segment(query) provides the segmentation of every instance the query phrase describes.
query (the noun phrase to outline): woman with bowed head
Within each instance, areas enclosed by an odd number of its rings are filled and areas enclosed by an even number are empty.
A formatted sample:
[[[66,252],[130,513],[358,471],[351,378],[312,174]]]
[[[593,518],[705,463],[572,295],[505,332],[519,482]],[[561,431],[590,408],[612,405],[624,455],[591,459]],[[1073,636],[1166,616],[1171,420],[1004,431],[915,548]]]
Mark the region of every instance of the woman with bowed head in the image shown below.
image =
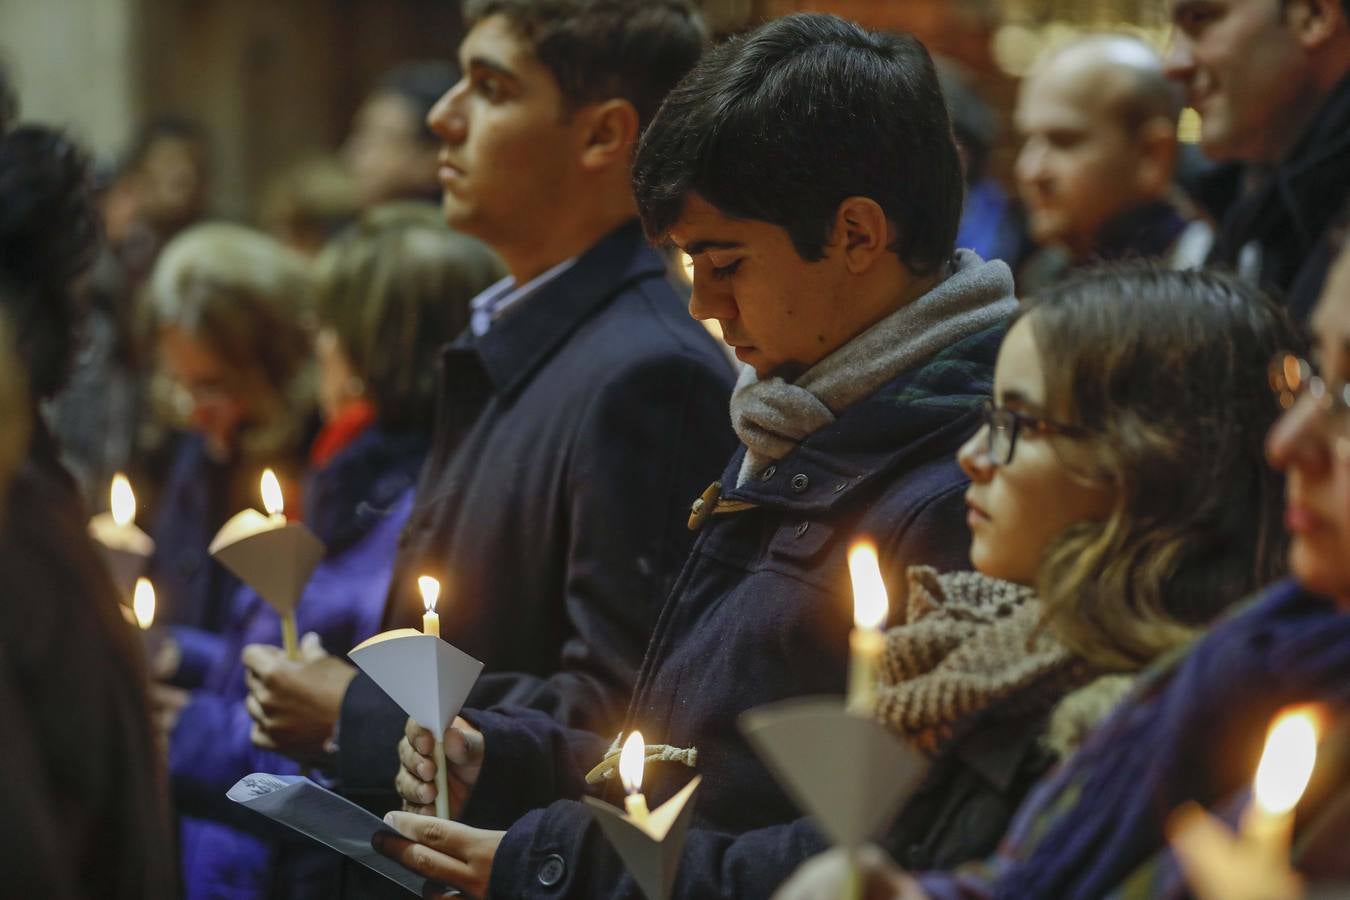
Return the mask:
[[[374,209],[330,243],[315,262],[317,393],[323,424],[310,450],[302,519],[323,543],[326,552],[295,607],[303,657],[325,647],[332,665],[351,671],[339,658],[379,629],[398,538],[410,511],[414,485],[429,445],[439,349],[467,325],[469,300],[501,276],[500,264],[483,244],[447,229],[436,209],[419,204],[393,204]],[[247,691],[252,674],[301,666],[284,658],[279,615],[249,587],[234,592],[223,651],[199,688],[189,693],[161,686],[161,694],[176,693],[178,713],[162,720],[168,737],[170,773],[179,820],[187,897],[299,898],[335,896],[339,872],[338,855],[260,828],[259,821],[243,817],[225,794],[238,779],[250,773],[301,774],[302,767],[255,734],[250,712],[263,715]],[[319,683],[305,697],[310,706],[331,708],[331,723],[316,743],[332,745],[341,689],[326,692]],[[330,760],[321,757],[306,761],[321,773]]]

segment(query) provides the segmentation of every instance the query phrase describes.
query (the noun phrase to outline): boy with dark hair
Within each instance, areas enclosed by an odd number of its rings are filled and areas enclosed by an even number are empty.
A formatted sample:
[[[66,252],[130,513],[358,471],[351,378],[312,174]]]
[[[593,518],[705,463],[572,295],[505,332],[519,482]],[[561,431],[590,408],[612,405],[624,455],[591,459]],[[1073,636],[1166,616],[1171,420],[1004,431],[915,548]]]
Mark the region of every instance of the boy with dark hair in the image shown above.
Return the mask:
[[[694,258],[693,316],[717,319],[745,367],[732,400],[732,423],[743,443],[690,519],[700,535],[655,628],[623,729],[684,751],[648,765],[642,788],[653,805],[663,803],[698,773],[703,779],[673,894],[682,898],[763,897],[824,840],[753,753],[735,724],[742,711],[786,698],[844,691],[851,614],[845,558],[851,537],[866,533],[877,541],[897,608],[904,604],[903,573],[908,565],[967,568],[969,535],[956,447],[975,430],[1005,320],[1015,306],[1009,269],[952,248],[961,209],[961,174],[941,93],[929,54],[912,38],[872,33],[830,15],[793,15],[714,50],[670,95],[643,136],[633,175],[648,236],[672,242]],[[587,735],[525,712],[468,709],[445,736],[454,807],[464,824],[397,812],[388,818],[408,839],[379,839],[379,849],[424,874],[481,895],[520,897],[632,897],[633,884],[578,798],[588,790],[583,775],[605,756],[614,732]],[[901,822],[896,835],[931,858],[955,862],[979,855],[1001,831],[1006,789],[981,777],[991,764],[1016,775],[1026,754],[967,745],[954,750],[915,800],[922,812]],[[410,809],[425,812],[433,801],[430,734],[412,725],[400,751],[399,789]]]
[[[438,576],[445,588],[440,611],[443,637],[486,664],[469,702],[486,707],[507,701],[539,710],[561,723],[608,732],[617,729],[656,615],[693,538],[685,527],[688,503],[715,474],[733,444],[725,413],[732,377],[725,358],[705,330],[685,315],[662,261],[643,241],[631,189],[631,167],[641,119],[635,98],[663,94],[699,53],[704,39],[697,15],[684,3],[663,3],[655,18],[645,0],[474,4],[459,55],[464,76],[433,108],[427,121],[443,143],[438,168],[448,224],[489,244],[510,274],[471,301],[470,329],[441,353],[435,435],[394,565],[383,628],[417,625],[423,611],[416,584],[419,575]],[[378,688],[344,661],[328,655],[291,663],[274,647],[254,645],[243,652],[251,677],[255,740],[303,761],[335,764],[343,791],[384,813],[398,802],[391,788],[405,716]],[[547,27],[570,38],[591,64],[563,85],[538,54],[532,15],[563,15]]]

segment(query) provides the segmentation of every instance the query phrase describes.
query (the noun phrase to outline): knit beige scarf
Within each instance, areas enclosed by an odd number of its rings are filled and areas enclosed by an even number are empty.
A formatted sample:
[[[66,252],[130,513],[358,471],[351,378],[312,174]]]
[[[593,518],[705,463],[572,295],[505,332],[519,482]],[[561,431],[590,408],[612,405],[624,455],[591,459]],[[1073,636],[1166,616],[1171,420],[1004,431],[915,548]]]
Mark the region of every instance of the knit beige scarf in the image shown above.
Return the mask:
[[[927,753],[936,754],[964,720],[996,704],[1015,699],[1017,708],[1043,697],[1047,705],[1091,678],[1087,668],[1040,625],[1041,606],[1031,589],[969,571],[940,574],[929,566],[908,569],[909,591],[899,624],[889,630],[875,714]]]

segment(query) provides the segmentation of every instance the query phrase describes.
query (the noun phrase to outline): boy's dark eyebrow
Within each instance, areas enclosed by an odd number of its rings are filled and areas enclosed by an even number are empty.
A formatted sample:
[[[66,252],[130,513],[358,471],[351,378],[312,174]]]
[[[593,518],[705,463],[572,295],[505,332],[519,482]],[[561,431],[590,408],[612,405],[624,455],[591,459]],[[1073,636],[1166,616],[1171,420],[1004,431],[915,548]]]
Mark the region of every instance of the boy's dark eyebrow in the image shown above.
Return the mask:
[[[734,249],[742,246],[739,242],[729,241],[703,240],[705,241],[694,241],[684,248],[680,248],[687,254],[692,257],[710,250],[729,249]]]
[[[501,76],[516,81],[520,80],[518,75],[504,65],[486,57],[480,56],[473,56],[467,62],[467,68],[484,68]]]

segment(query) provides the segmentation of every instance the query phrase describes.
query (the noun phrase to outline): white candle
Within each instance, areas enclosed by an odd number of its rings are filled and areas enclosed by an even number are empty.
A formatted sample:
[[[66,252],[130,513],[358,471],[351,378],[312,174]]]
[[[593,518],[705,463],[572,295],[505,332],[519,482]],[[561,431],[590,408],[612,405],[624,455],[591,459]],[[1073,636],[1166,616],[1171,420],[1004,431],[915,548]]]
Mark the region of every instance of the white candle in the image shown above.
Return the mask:
[[[1287,867],[1293,825],[1294,809],[1302,796],[1315,764],[1317,739],[1317,723],[1311,710],[1305,707],[1282,712],[1272,723],[1255,777],[1252,803],[1241,821],[1241,837],[1246,845]]]
[[[626,793],[625,808],[628,815],[637,825],[646,827],[649,813],[645,797],[641,791],[645,762],[645,743],[640,732],[635,730],[626,739],[620,754],[619,767],[620,777]]]
[[[285,526],[287,520],[284,514],[284,498],[279,481],[272,468],[265,468],[260,479],[260,491],[265,509],[272,525]],[[297,627],[293,610],[281,615],[282,642],[288,659],[299,660]]]
[[[849,549],[848,560],[854,595],[854,628],[850,635],[850,658],[847,705],[852,712],[871,716],[875,700],[875,687],[880,662],[885,646],[885,639],[881,629],[887,617],[888,601],[885,586],[880,573],[876,549],[870,541],[860,541]]]
[[[144,577],[138,577],[134,590],[133,611],[137,623],[142,630],[149,629],[153,623],[156,603],[155,593],[151,582]]]
[[[423,620],[423,634],[440,637],[440,626],[439,617],[435,609],[440,591],[440,583],[433,577],[424,575],[417,579],[418,586],[425,609]]]

